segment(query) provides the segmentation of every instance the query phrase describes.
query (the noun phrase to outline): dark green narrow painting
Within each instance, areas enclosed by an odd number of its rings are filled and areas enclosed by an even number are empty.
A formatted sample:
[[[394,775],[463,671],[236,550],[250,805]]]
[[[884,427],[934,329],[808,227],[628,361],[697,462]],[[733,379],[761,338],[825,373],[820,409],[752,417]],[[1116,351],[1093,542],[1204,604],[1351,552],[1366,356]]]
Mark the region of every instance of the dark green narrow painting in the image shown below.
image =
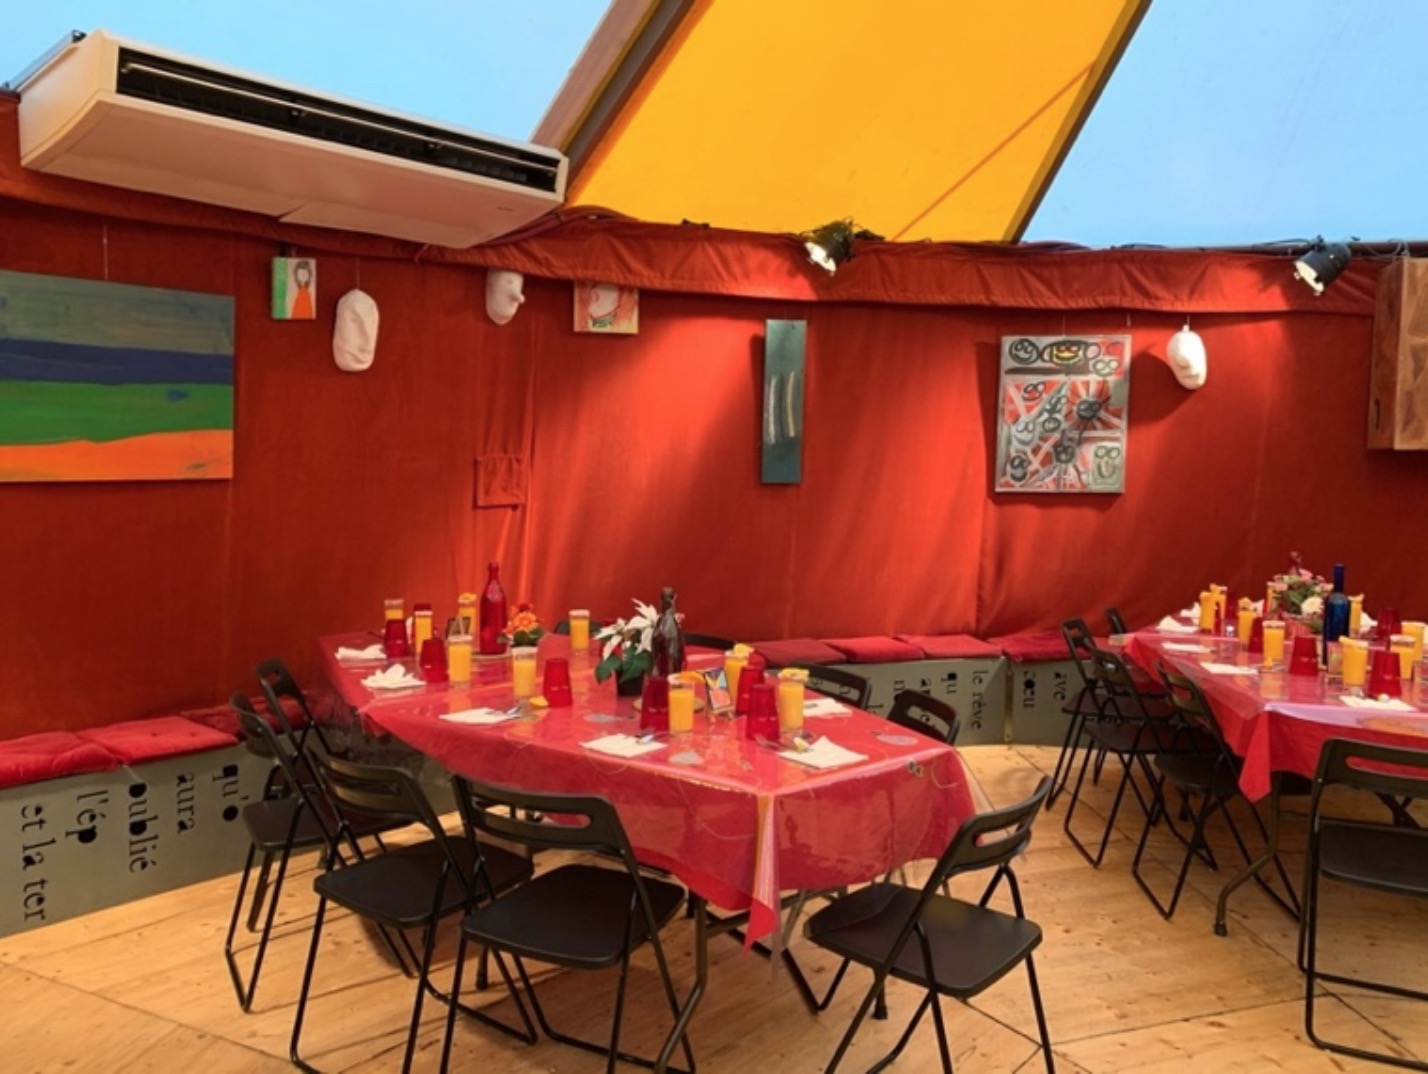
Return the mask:
[[[0,271],[0,482],[109,481],[231,478],[233,470],[233,301],[230,297],[40,275]]]
[[[797,484],[801,482],[806,322],[799,320],[767,320],[766,325],[764,365],[764,392],[762,422],[761,479],[764,484]]]

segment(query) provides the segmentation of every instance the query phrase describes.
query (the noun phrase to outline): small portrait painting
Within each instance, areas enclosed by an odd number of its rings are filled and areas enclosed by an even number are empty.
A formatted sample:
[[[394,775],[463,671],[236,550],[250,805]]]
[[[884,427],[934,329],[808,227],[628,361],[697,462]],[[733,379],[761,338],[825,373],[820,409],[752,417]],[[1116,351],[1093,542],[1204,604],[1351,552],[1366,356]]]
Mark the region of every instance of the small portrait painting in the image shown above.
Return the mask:
[[[291,258],[282,257],[272,259],[272,318],[276,320],[311,320],[316,318],[316,264],[313,258]]]
[[[607,283],[576,281],[574,285],[574,328],[576,332],[619,334],[638,334],[638,289]]]

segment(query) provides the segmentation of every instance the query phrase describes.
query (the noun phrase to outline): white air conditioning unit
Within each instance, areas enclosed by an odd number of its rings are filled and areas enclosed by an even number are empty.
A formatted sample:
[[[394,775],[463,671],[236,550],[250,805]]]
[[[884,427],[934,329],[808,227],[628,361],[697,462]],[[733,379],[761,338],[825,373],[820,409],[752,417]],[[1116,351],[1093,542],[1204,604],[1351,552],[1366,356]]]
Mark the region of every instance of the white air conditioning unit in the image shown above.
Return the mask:
[[[288,223],[343,229],[462,249],[510,233],[563,204],[566,158],[555,150],[447,128],[257,80],[249,76],[164,54],[99,31],[79,36],[25,76],[18,85],[21,164],[47,173],[266,214]]]

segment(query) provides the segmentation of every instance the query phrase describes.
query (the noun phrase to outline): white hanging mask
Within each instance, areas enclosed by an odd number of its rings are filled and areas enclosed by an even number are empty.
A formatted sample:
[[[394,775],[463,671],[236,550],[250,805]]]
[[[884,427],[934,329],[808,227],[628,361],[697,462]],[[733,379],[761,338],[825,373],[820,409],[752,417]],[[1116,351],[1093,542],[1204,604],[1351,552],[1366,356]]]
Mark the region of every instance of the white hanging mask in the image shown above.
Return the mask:
[[[1167,357],[1176,378],[1183,388],[1193,390],[1202,387],[1207,379],[1207,357],[1204,342],[1198,334],[1190,329],[1188,324],[1170,338],[1167,349]]]
[[[489,317],[496,325],[505,325],[513,318],[519,307],[524,302],[523,287],[523,275],[519,272],[495,269],[488,269],[486,295],[486,309]]]

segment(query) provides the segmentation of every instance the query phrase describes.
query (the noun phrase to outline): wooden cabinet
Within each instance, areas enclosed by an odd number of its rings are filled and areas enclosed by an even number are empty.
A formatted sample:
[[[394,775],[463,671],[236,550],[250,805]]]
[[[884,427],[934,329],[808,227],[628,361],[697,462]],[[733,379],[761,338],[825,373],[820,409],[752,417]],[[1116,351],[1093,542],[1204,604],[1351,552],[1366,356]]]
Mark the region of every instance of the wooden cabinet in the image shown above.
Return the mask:
[[[1375,311],[1368,421],[1368,447],[1398,450],[1428,450],[1428,259],[1403,258],[1393,261],[1379,276]]]

